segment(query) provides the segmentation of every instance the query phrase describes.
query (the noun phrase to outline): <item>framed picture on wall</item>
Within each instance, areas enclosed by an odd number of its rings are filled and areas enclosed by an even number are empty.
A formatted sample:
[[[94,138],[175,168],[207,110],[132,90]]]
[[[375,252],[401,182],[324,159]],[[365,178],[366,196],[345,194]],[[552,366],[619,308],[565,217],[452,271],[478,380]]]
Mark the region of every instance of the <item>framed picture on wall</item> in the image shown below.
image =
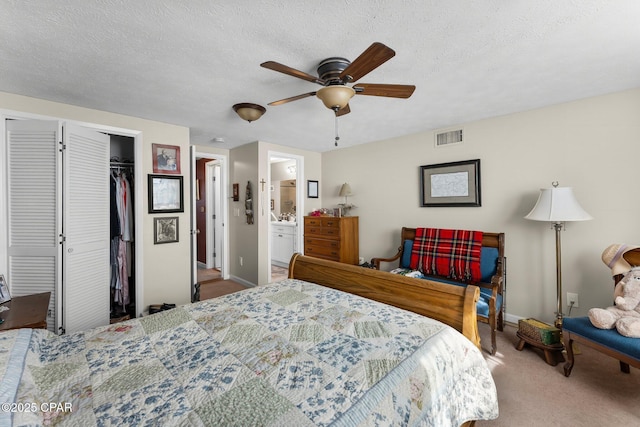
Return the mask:
[[[159,217],[154,219],[154,244],[159,244],[177,242],[179,241],[179,217]]]
[[[180,174],[180,146],[157,144],[152,144],[153,158],[153,172],[157,174]]]
[[[183,176],[171,176],[148,174],[148,213],[161,213],[184,212],[183,180]]]
[[[421,207],[461,207],[466,206],[477,207],[481,206],[480,165],[480,159],[420,166]]]
[[[308,180],[307,183],[307,197],[310,198],[319,198],[318,181],[314,180],[313,180]]]

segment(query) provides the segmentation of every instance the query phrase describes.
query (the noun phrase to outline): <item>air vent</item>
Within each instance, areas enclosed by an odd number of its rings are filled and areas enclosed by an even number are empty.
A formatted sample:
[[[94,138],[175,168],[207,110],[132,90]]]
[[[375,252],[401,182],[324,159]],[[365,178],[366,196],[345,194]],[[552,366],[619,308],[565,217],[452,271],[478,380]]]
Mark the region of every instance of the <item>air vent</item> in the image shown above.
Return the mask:
[[[436,133],[435,138],[435,146],[439,147],[456,144],[459,144],[463,142],[463,129],[458,129],[456,130],[448,131],[444,132]]]

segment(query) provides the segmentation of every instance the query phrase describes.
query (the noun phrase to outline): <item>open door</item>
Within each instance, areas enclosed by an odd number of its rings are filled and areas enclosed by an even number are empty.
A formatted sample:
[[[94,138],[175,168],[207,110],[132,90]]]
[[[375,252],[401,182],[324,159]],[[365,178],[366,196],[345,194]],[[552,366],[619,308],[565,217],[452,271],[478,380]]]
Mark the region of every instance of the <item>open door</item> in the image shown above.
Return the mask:
[[[69,333],[109,324],[110,312],[110,236],[109,173],[110,135],[68,123],[65,127],[65,143],[63,175],[64,211],[63,225],[65,238],[63,244],[63,290],[64,304],[63,313],[65,332]]]

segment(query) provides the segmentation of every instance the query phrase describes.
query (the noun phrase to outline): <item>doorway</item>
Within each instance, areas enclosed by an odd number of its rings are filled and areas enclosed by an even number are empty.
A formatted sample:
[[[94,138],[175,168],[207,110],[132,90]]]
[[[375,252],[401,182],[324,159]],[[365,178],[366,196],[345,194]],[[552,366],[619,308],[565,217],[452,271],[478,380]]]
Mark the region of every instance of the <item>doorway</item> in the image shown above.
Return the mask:
[[[290,259],[293,254],[302,250],[302,225],[304,213],[304,187],[303,183],[304,171],[304,164],[301,156],[278,152],[268,152],[269,164],[268,172],[270,206],[269,225],[269,264],[270,268],[269,283],[285,279],[288,273],[287,267]]]
[[[227,202],[226,198],[227,168],[227,156],[208,153],[196,152],[193,146],[192,151],[192,237],[192,295],[196,295],[197,289],[196,284],[216,280],[229,279],[228,266],[228,233],[226,223]]]

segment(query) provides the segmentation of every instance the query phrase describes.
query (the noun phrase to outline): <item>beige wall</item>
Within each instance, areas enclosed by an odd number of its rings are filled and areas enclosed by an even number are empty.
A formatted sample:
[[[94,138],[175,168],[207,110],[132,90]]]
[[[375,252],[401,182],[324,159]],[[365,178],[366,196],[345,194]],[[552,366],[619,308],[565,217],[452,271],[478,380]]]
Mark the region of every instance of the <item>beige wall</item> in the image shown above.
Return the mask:
[[[600,259],[601,253],[610,243],[640,243],[640,198],[635,195],[640,147],[640,90],[633,90],[465,124],[464,144],[435,148],[433,132],[427,132],[324,153],[322,157],[323,184],[321,191],[324,206],[333,207],[344,200],[337,196],[341,183],[349,182],[355,195],[348,200],[358,206],[351,213],[360,217],[360,255],[366,259],[376,256],[393,255],[399,244],[399,231],[402,226],[420,226],[474,229],[506,233],[507,277],[507,311],[510,315],[550,321],[554,318],[556,299],[555,234],[548,224],[523,219],[536,202],[539,188],[550,187],[553,180],[572,188],[582,205],[595,219],[587,222],[570,223],[562,235],[563,299],[568,291],[578,293],[580,306],[571,315],[585,315],[589,307],[610,305],[612,300],[612,283],[609,271]],[[419,166],[481,158],[482,208],[419,208]]]
[[[141,158],[136,159],[142,166],[143,175],[136,177],[136,197],[142,198],[142,223],[137,223],[136,227],[141,233],[143,242],[138,255],[142,255],[141,271],[143,282],[143,307],[137,307],[138,311],[147,310],[149,305],[163,302],[180,304],[190,302],[190,244],[189,240],[190,208],[188,191],[189,187],[189,128],[116,114],[0,92],[0,109],[45,116],[55,119],[64,119],[111,127],[121,128],[140,132],[142,136]],[[181,170],[184,177],[185,209],[184,213],[170,214],[179,216],[180,228],[180,241],[176,243],[153,245],[153,220],[158,214],[147,214],[147,174],[152,173],[152,143],[175,145],[181,148]]]

